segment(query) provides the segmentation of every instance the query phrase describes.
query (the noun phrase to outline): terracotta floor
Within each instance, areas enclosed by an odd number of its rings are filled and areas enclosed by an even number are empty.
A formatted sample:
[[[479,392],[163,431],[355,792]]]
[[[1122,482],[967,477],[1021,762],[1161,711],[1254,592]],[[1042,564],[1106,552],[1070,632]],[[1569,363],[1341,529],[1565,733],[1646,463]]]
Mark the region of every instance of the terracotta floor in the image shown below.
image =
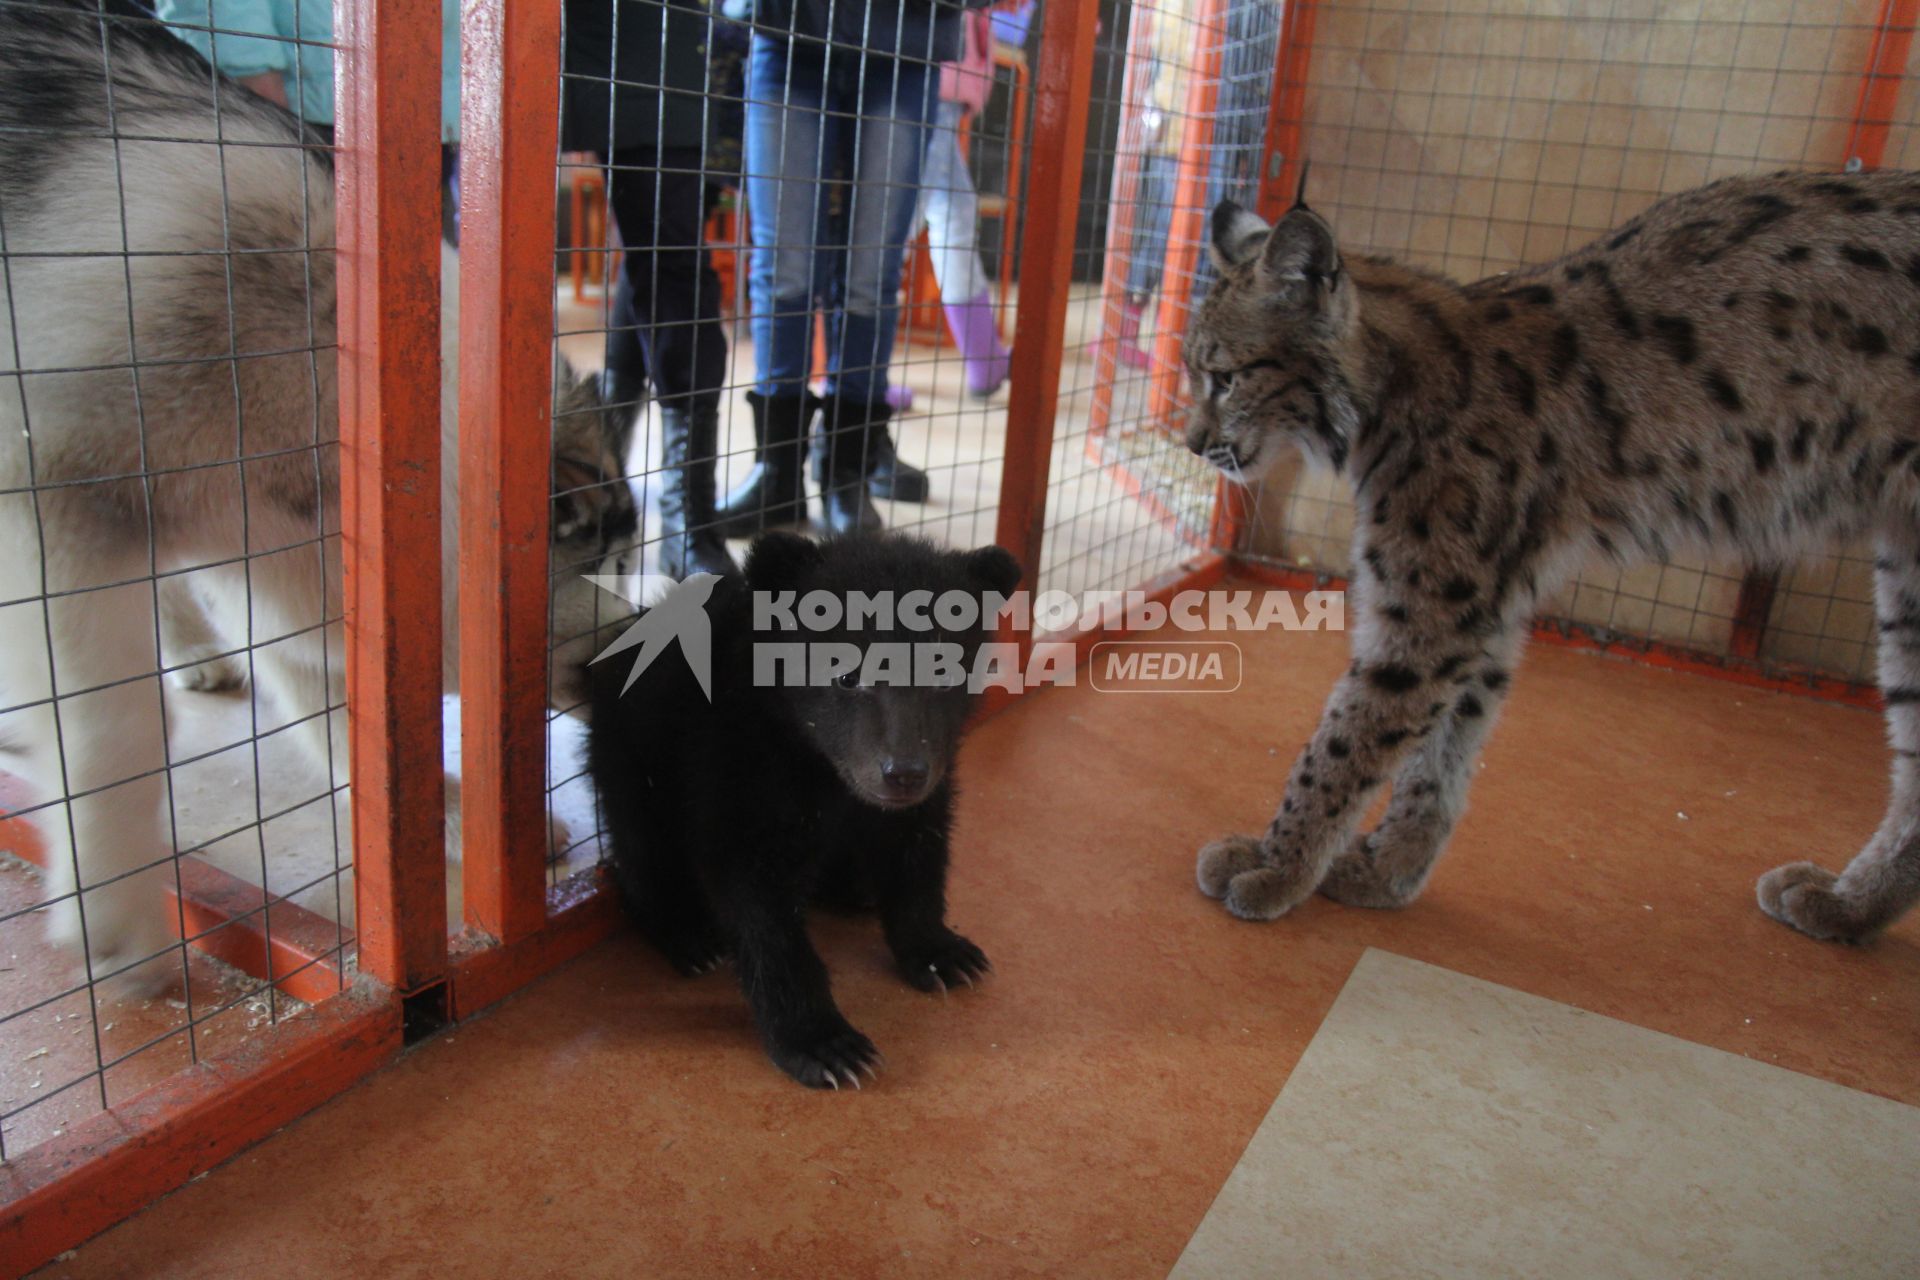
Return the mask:
[[[1874,715],[1541,647],[1530,654],[1448,858],[1411,911],[1368,914],[1318,900],[1273,925],[1235,923],[1192,888],[1193,849],[1219,832],[1261,826],[1345,652],[1338,635],[1277,633],[1245,639],[1248,675],[1239,695],[1115,695],[1079,688],[1043,692],[983,726],[967,748],[951,918],[995,959],[992,982],[942,1003],[895,982],[870,922],[827,920],[818,931],[843,1007],[890,1059],[877,1087],[858,1094],[814,1094],[787,1083],[761,1056],[726,974],[686,983],[624,935],[404,1061],[49,1269],[57,1276],[864,1275],[1162,1277],[1173,1267],[1362,956],[1371,947],[1908,1104],[1920,1103],[1920,916],[1865,949],[1813,943],[1764,918],[1753,905],[1752,881],[1775,863],[1808,855],[1839,866],[1879,819],[1887,762]]]

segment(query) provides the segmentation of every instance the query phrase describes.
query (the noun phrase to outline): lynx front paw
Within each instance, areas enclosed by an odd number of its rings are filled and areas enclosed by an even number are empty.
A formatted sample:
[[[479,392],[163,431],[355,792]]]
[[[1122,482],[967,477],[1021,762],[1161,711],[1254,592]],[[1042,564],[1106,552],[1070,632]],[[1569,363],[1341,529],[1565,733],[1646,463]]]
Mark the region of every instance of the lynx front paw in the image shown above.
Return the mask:
[[[1817,939],[1853,942],[1864,941],[1874,930],[1862,926],[1858,914],[1847,899],[1833,891],[1837,875],[1812,863],[1796,862],[1777,868],[1761,877],[1757,885],[1757,899],[1762,910],[1771,917]]]
[[[1302,865],[1262,867],[1233,876],[1225,896],[1225,906],[1230,913],[1241,919],[1253,921],[1272,920],[1287,913],[1313,893],[1316,884]]]
[[[1260,867],[1263,860],[1261,842],[1253,836],[1232,835],[1210,843],[1199,851],[1196,869],[1196,881],[1201,892],[1210,898],[1218,900],[1228,897],[1230,885],[1236,877]]]
[[[1344,905],[1374,909],[1392,909],[1405,907],[1418,896],[1420,884],[1408,886],[1382,870],[1372,851],[1371,836],[1357,840],[1348,852],[1335,860],[1318,888],[1320,894]]]

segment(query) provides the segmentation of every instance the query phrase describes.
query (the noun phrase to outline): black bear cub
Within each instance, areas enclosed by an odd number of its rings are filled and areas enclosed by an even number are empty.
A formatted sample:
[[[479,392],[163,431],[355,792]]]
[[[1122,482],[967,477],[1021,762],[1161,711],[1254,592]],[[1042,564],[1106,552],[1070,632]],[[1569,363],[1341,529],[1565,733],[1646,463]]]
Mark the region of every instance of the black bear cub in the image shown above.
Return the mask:
[[[704,974],[731,953],[756,1026],[774,1063],[806,1086],[839,1088],[878,1066],[876,1048],[841,1015],[805,925],[808,904],[875,910],[904,981],[928,993],[978,978],[990,969],[985,954],[944,920],[954,755],[973,702],[964,678],[991,629],[989,594],[1011,594],[1020,579],[1017,562],[997,546],[959,553],[898,534],[861,534],[819,542],[776,532],[755,542],[743,573],[714,580],[705,605],[711,652],[710,701],[683,652],[658,652],[624,691],[631,662],[613,658],[595,665],[588,758],[611,840],[611,872],[640,931],[684,975]],[[915,680],[915,664],[882,660],[931,645],[960,656],[960,680]],[[854,600],[893,600],[893,616],[848,616],[795,609],[793,601]],[[807,644],[816,662],[808,681],[769,657],[772,645]],[[971,620],[949,609],[944,627],[926,603],[960,594],[981,603]],[[697,628],[679,630],[681,650],[702,641]],[[837,671],[852,651],[868,661]]]

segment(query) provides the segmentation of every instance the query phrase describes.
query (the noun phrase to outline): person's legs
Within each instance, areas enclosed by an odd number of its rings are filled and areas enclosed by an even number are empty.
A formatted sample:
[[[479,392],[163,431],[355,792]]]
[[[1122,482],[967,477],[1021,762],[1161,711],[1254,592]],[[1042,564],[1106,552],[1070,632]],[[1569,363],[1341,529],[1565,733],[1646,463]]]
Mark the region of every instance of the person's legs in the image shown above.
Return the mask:
[[[1175,159],[1153,151],[1142,155],[1131,250],[1125,287],[1130,298],[1143,304],[1159,287],[1164,266],[1173,209]]]
[[[1139,332],[1146,307],[1161,281],[1172,214],[1174,158],[1150,151],[1141,155],[1130,249],[1124,284],[1125,295],[1116,351],[1122,363],[1134,369],[1146,369],[1151,361],[1138,344]]]
[[[875,58],[838,68],[832,83],[837,108],[854,113],[843,291],[839,300],[839,340],[829,352],[828,391],[852,400],[878,400],[882,397],[898,316],[898,282],[920,181],[935,83],[925,63]]]
[[[921,180],[927,222],[929,248],[943,303],[951,306],[965,303],[986,292],[990,284],[977,248],[978,201],[970,171],[961,149],[959,129],[965,111],[961,103],[939,102],[935,127],[930,131]]]
[[[838,66],[830,82],[836,107],[853,115],[844,255],[829,341],[823,501],[831,528],[870,526],[879,522],[866,497],[867,478],[874,463],[892,451],[885,431],[892,411],[884,396],[898,314],[898,291],[903,259],[919,188],[936,81],[928,64],[875,57]]]
[[[827,186],[822,178],[830,121],[824,111],[826,59],[818,48],[790,46],[785,40],[754,34],[748,58],[744,182],[752,239],[748,283],[756,372],[756,388],[749,396],[761,455],[746,482],[729,494],[719,514],[727,536],[747,536],[773,525],[793,523],[806,518],[801,443],[813,406],[808,391],[818,250]]]
[[[989,282],[977,248],[978,202],[972,178],[958,140],[963,108],[959,103],[942,102],[928,145],[921,188],[927,211],[930,250],[949,329],[964,361],[968,392],[983,398],[991,395],[1007,380],[1010,352],[999,340],[990,297]]]
[[[705,186],[699,149],[654,150],[647,148],[618,153],[613,184],[613,204],[624,247],[614,332],[609,335],[609,358],[617,346],[643,354],[659,404],[662,439],[662,470],[659,483],[660,572],[677,579],[696,572],[725,573],[735,567],[715,527],[714,477],[720,391],[726,376],[726,342],[719,318],[719,284],[704,251]]]
[[[812,311],[819,290],[817,259],[828,188],[823,178],[832,123],[825,109],[827,60],[823,51],[755,34],[749,61],[745,148],[745,180],[753,242],[749,279],[757,389],[763,395],[787,395],[804,391],[810,375]]]
[[[608,165],[609,209],[624,249],[616,280],[604,342],[603,371],[601,381],[602,399],[611,412],[626,419],[639,410],[645,395],[649,371],[641,334],[640,302],[653,294],[652,274],[656,176],[650,152],[636,150],[619,152]]]

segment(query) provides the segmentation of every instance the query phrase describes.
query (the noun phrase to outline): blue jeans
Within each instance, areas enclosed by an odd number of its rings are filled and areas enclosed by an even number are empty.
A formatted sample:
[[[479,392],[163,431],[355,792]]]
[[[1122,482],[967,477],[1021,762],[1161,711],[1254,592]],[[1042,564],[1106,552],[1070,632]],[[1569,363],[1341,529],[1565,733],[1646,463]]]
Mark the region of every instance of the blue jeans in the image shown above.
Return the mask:
[[[755,32],[748,58],[744,181],[751,216],[753,249],[748,279],[758,392],[767,396],[799,394],[809,383],[814,313],[825,316],[828,351],[827,393],[858,403],[877,404],[885,395],[895,329],[904,249],[911,230],[937,81],[929,64],[787,41]],[[830,199],[836,182],[846,182],[838,209]]]
[[[1130,298],[1143,302],[1159,289],[1164,271],[1178,178],[1178,161],[1176,157],[1148,150],[1139,157],[1139,174],[1136,188],[1129,259],[1124,286]]]

